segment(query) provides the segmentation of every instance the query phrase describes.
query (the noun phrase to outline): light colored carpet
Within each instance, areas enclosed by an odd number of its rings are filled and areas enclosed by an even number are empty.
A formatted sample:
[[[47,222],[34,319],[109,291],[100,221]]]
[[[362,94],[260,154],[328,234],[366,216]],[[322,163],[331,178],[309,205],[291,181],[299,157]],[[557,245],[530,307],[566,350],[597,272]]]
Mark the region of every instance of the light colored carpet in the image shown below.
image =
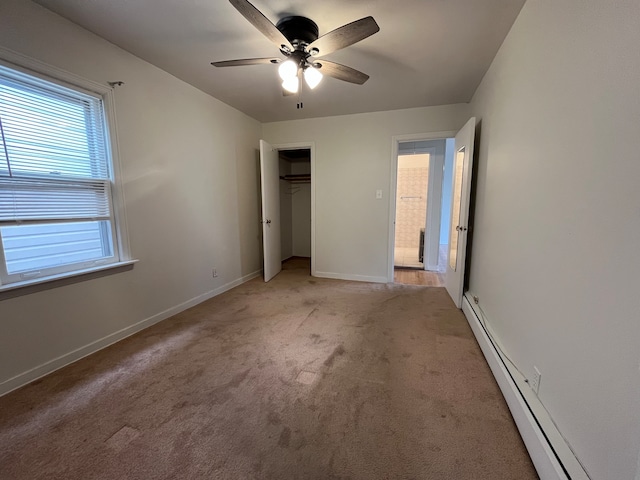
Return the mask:
[[[258,278],[14,392],[0,398],[0,479],[29,479],[386,479],[533,479],[537,477],[498,388],[461,312],[455,308],[443,288],[359,283],[313,278],[308,275],[308,262],[298,259],[285,263],[285,270],[267,285]]]

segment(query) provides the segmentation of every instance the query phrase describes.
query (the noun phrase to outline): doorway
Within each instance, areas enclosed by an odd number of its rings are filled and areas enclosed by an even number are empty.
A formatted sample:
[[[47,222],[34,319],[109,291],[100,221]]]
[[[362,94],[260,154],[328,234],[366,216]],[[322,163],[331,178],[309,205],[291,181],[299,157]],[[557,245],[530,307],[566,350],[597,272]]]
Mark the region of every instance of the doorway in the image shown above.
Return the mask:
[[[281,230],[281,256],[283,262],[296,258],[311,259],[311,149],[279,150],[280,208]]]
[[[444,286],[448,247],[451,201],[453,162],[453,132],[442,132],[442,136],[424,135],[394,137],[394,154],[392,164],[392,192],[390,250],[390,264],[389,281],[399,283],[438,286]]]
[[[313,143],[303,143],[272,145],[261,139],[259,152],[262,220],[263,268],[264,281],[268,282],[282,270],[282,260],[294,255],[294,246],[304,255],[310,256],[311,276],[315,275],[315,222],[314,217],[315,193],[313,177],[315,169],[314,152],[315,148]],[[309,191],[303,201],[295,202],[290,197],[301,191]],[[293,224],[294,217],[303,216],[303,221]],[[282,226],[281,213],[285,215],[285,227]],[[282,236],[284,230],[285,253],[282,252],[283,243]],[[298,230],[303,233],[294,237],[294,231]],[[281,211],[281,199],[285,201],[285,206]],[[290,188],[297,185],[300,189]],[[291,205],[290,210],[286,205]]]

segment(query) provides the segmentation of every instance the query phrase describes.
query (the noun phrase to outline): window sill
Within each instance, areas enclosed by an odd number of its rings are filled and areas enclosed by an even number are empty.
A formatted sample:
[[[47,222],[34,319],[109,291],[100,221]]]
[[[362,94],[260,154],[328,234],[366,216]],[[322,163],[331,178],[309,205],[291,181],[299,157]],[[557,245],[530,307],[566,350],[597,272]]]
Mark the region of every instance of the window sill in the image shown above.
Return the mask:
[[[121,262],[98,266],[77,271],[26,280],[5,285],[0,285],[0,301],[62,286],[77,283],[88,280],[122,272],[132,270],[134,265],[139,260],[131,260]]]

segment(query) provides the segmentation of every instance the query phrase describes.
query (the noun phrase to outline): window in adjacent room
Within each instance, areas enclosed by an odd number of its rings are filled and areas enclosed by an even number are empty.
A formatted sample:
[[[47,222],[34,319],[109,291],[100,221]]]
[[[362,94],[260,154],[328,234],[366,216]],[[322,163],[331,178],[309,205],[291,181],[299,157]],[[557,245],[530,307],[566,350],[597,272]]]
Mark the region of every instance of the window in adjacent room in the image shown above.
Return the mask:
[[[85,270],[122,261],[113,198],[115,184],[109,137],[102,95],[33,75],[0,64],[0,284],[8,284]]]

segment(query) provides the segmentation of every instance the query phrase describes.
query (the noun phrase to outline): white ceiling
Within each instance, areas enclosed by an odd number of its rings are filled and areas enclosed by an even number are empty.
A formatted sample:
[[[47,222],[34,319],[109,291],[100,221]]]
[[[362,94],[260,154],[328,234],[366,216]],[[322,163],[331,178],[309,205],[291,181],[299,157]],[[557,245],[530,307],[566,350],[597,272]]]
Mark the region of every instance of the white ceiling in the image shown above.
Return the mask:
[[[253,4],[274,23],[286,15],[306,15],[318,24],[321,35],[352,21],[372,14],[380,28],[379,32],[361,42],[329,55],[325,59],[347,65],[370,75],[368,82],[361,86],[326,77],[314,91],[303,90],[303,110],[297,109],[298,96],[283,97],[276,65],[267,65],[215,68],[209,62],[242,58],[281,56],[275,46],[259,32],[226,0],[120,0],[98,1],[76,0],[35,0],[40,4],[228,104],[263,122],[469,102],[519,12],[525,0],[331,0],[311,1],[289,0],[252,0]]]

